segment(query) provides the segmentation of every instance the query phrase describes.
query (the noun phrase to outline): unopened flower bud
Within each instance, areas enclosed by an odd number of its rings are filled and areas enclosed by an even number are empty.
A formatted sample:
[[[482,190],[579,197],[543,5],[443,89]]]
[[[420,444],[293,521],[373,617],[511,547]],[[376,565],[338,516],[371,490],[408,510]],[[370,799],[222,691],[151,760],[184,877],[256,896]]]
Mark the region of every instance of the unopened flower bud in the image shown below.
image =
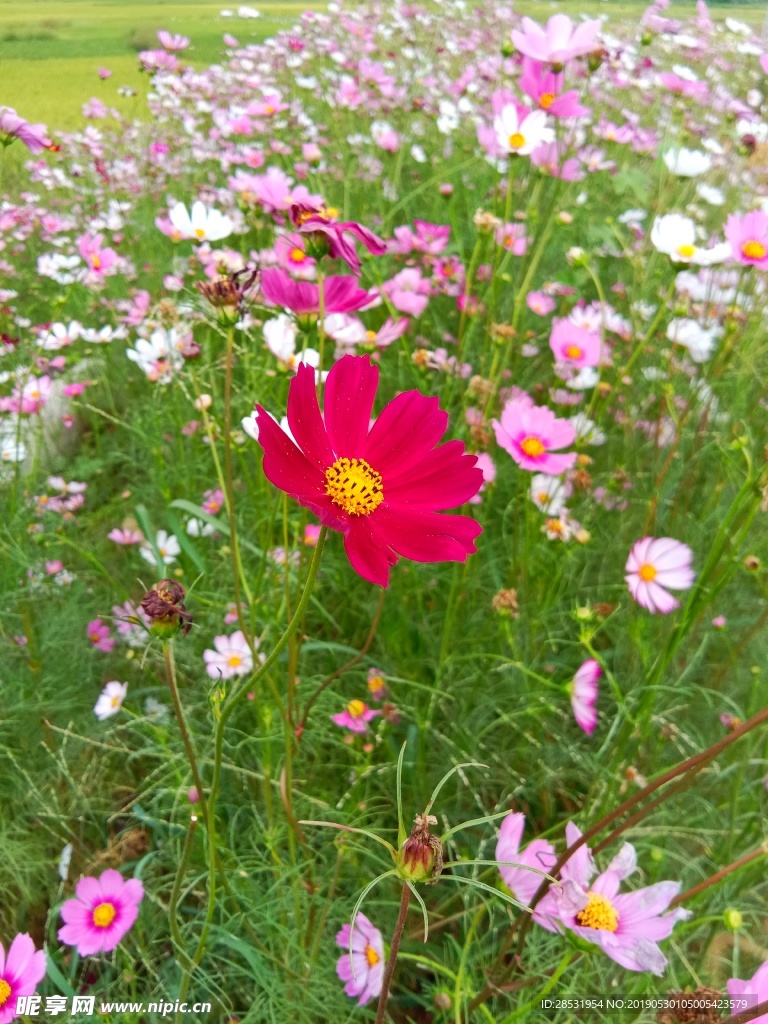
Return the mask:
[[[141,602],[141,608],[150,620],[149,631],[152,635],[165,640],[172,639],[181,629],[186,635],[191,627],[192,617],[185,609],[184,603],[185,591],[182,585],[170,579],[163,579],[147,592]]]
[[[428,884],[436,882],[442,870],[443,860],[442,845],[438,837],[430,834],[429,825],[437,823],[437,818],[431,815],[417,815],[410,835],[397,853],[397,866],[400,876],[406,880]]]
[[[493,598],[491,603],[493,610],[500,614],[505,614],[512,618],[519,618],[519,608],[516,590],[512,588],[500,590]]]
[[[439,991],[435,993],[434,1000],[435,1009],[446,1011],[450,1011],[452,1004],[452,1000],[450,994],[444,991]]]
[[[473,220],[475,226],[480,234],[489,234],[501,225],[501,220],[489,211],[485,211],[479,208],[474,215]]]
[[[729,908],[724,912],[723,919],[726,927],[730,930],[735,932],[743,928],[744,920],[742,913],[738,909]]]
[[[202,394],[195,400],[194,405],[197,410],[200,411],[206,410],[210,408],[213,400],[211,394]]]

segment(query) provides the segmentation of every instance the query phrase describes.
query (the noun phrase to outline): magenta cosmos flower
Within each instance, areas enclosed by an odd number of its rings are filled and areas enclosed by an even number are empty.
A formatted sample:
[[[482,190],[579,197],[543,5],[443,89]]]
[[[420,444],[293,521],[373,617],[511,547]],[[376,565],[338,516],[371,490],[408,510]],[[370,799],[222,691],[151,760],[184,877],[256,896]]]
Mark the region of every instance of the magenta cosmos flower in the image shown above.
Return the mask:
[[[282,268],[268,268],[263,271],[261,277],[261,290],[264,297],[269,303],[289,309],[297,315],[318,314],[320,309],[319,285],[304,281],[295,280]],[[323,282],[324,314],[349,312],[360,309],[371,301],[368,291],[360,289],[354,277],[340,276],[330,276]]]
[[[61,148],[54,144],[48,136],[46,126],[42,124],[30,124],[13,109],[6,106],[0,106],[0,144],[8,145],[16,139],[20,140],[34,156],[44,150],[57,151]]]
[[[76,898],[66,901],[61,908],[61,916],[65,923],[58,933],[59,941],[76,947],[81,956],[113,951],[137,919],[139,906],[144,896],[143,884],[135,878],[125,882],[118,870],[108,869],[98,877],[84,877],[77,883]]]
[[[742,264],[756,266],[761,269],[768,269],[768,215],[761,210],[756,210],[741,216],[734,214],[729,215],[724,231],[726,239],[731,245],[733,257]]]
[[[468,501],[481,487],[484,476],[459,440],[437,446],[448,425],[448,414],[439,409],[438,399],[412,390],[401,394],[388,403],[371,427],[370,419],[378,385],[379,370],[364,356],[346,355],[331,368],[326,382],[324,417],[320,412],[316,395],[314,369],[301,363],[289,387],[287,415],[291,438],[262,407],[257,405],[258,441],[264,449],[263,469],[269,480],[319,516],[323,524],[344,534],[345,550],[353,568],[366,580],[387,587],[390,568],[401,556],[418,562],[462,561],[475,550],[474,539],[483,531],[479,524],[466,516],[438,514]]]
[[[525,824],[525,814],[515,811],[504,818],[501,826],[495,854],[501,876],[513,898],[528,907],[543,879],[541,872],[549,872],[557,858],[554,848],[547,840],[535,839],[522,852],[520,848]],[[533,918],[538,921],[540,914],[538,907]]]
[[[597,725],[598,717],[596,707],[599,691],[598,681],[602,675],[602,669],[599,663],[594,659],[589,659],[580,666],[569,686],[573,712],[577,723],[590,737]]]
[[[668,962],[657,943],[670,936],[677,921],[690,917],[690,912],[682,909],[664,913],[681,888],[680,881],[665,881],[631,892],[619,893],[620,883],[635,871],[637,867],[635,849],[626,843],[603,872],[592,882],[596,869],[590,850],[584,845],[563,867],[561,872],[562,888],[551,889],[558,912],[559,930],[568,929],[579,937],[599,946],[606,955],[629,970],[650,972],[661,977]],[[581,835],[581,831],[570,821],[566,827],[566,841],[570,847]]]
[[[626,580],[633,598],[653,614],[657,612],[667,614],[679,607],[679,603],[665,588],[676,590],[687,590],[693,585],[695,574],[691,566],[693,552],[688,546],[674,539],[644,537],[633,546],[626,564]]]
[[[742,980],[734,977],[727,982],[727,992],[732,998],[747,999],[747,1005],[741,1005],[738,1010],[753,1009],[762,1002],[768,1001],[768,961],[765,961],[757,970],[750,980]],[[768,1012],[753,1019],[751,1024],[768,1024]],[[3,1024],[3,1019],[0,1015],[0,1024]],[[733,1012],[737,1012],[736,1007]]]
[[[358,998],[358,1005],[363,1005],[381,994],[385,964],[384,944],[381,932],[375,928],[363,913],[357,913],[354,923],[354,933],[351,925],[345,924],[337,934],[336,941],[339,946],[347,951],[337,962],[337,975],[345,984],[345,993],[352,998]]]
[[[601,358],[601,341],[599,335],[582,327],[577,326],[567,319],[561,318],[554,318],[552,326],[552,331],[550,337],[550,347],[557,362],[579,368],[597,366]]]
[[[106,653],[110,652],[115,643],[115,639],[110,637],[110,631],[108,626],[103,623],[99,618],[88,623],[87,628],[87,635],[91,642],[93,647],[98,649]]]
[[[520,53],[535,60],[550,64],[559,65],[598,48],[597,37],[600,27],[600,21],[596,19],[582,22],[576,27],[568,16],[564,14],[552,15],[544,27],[526,16],[522,20],[522,31],[512,30],[511,37],[515,46]]]
[[[381,713],[372,709],[361,700],[356,699],[349,702],[343,712],[331,716],[333,722],[340,727],[358,733],[364,733],[367,729],[367,724]]]
[[[524,470],[551,475],[558,475],[571,468],[576,459],[576,453],[553,454],[553,450],[562,449],[575,441],[575,429],[568,420],[558,419],[550,409],[534,405],[527,401],[513,399],[504,406],[500,421],[492,420],[497,442]]]
[[[46,974],[46,954],[42,951],[36,951],[33,940],[27,933],[16,935],[6,955],[3,945],[0,943],[0,1024],[7,1024],[16,1017],[16,1002],[19,997],[32,995]]]
[[[355,274],[359,273],[361,265],[354,243],[344,236],[350,235],[359,240],[373,255],[382,255],[388,250],[383,240],[362,225],[356,222],[338,222],[329,218],[324,211],[302,204],[297,204],[291,208],[290,216],[293,224],[297,227],[299,232],[310,237],[319,235],[327,243],[328,255],[332,258],[342,259],[348,264]]]

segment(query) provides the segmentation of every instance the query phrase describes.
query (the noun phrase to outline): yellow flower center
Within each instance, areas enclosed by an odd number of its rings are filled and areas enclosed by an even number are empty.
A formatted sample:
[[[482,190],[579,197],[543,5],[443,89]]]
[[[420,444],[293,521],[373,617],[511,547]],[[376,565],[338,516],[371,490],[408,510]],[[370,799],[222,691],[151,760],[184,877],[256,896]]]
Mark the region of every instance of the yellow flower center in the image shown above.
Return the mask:
[[[110,926],[116,917],[116,910],[113,904],[108,902],[103,902],[96,906],[92,915],[93,924],[99,928],[106,928]]]
[[[230,668],[235,668],[239,667],[242,663],[242,658],[238,655],[231,655],[228,660],[228,664]]]
[[[525,145],[526,140],[523,134],[517,132],[509,136],[508,140],[509,146],[513,149],[519,149]]]
[[[374,967],[380,960],[380,958],[376,951],[368,944],[365,949],[365,954],[369,967]]]
[[[375,692],[381,689],[384,685],[384,681],[381,676],[375,675],[377,676],[371,676],[368,681],[368,687],[371,692]]]
[[[695,246],[689,244],[685,244],[678,247],[677,254],[684,258],[689,259],[694,255],[695,251]]]
[[[383,500],[383,484],[381,475],[363,459],[353,458],[339,458],[325,471],[326,485],[326,493],[332,501],[351,515],[370,515]]]
[[[764,258],[767,252],[766,247],[761,243],[751,239],[742,246],[742,253],[746,258],[759,260]]]
[[[555,518],[551,518],[546,521],[546,529],[550,532],[556,534],[562,534],[564,531],[564,525],[561,519]]]
[[[657,577],[657,570],[653,565],[646,563],[641,566],[639,570],[639,577],[645,582],[651,582]]]
[[[377,334],[374,330],[367,330],[366,333],[367,340],[371,342],[375,341]]]
[[[94,270],[100,269],[101,265],[101,261],[99,255],[92,255],[92,266]]]
[[[121,700],[120,696],[116,696],[111,697],[110,705],[112,708],[116,708],[120,706]]]
[[[265,108],[265,112],[267,115],[271,115],[275,113],[275,108],[271,105],[267,105]]]
[[[565,355],[569,358],[573,359],[577,359],[581,358],[582,354],[582,349],[575,345],[569,345],[565,350]]]
[[[544,109],[549,109],[552,104],[556,99],[556,95],[552,93],[543,93],[539,99],[540,106]]]
[[[520,444],[521,449],[525,455],[531,458],[535,458],[539,457],[546,452],[546,447],[537,437],[526,437]]]
[[[196,228],[194,231],[195,236],[201,241],[205,236],[205,230],[202,228]]]
[[[576,915],[576,920],[579,925],[597,930],[605,930],[613,933],[618,929],[619,915],[609,900],[604,895],[592,892],[588,892],[589,901],[586,907]]]
[[[352,717],[356,719],[361,717],[365,711],[365,703],[358,699],[355,699],[348,703],[347,710]]]
[[[306,259],[306,253],[301,249],[295,246],[290,252],[289,257],[290,261],[294,263],[303,263]]]
[[[11,987],[6,980],[0,978],[0,1007],[2,1007],[7,1001],[11,994]]]

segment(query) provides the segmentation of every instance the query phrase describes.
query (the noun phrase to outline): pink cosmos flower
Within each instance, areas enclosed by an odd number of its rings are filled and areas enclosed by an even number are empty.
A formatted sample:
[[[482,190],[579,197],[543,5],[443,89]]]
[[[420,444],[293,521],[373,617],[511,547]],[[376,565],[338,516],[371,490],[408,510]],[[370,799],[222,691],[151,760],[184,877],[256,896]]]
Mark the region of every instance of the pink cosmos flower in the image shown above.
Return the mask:
[[[305,524],[303,541],[306,546],[311,547],[315,547],[317,544],[321,527],[317,524]]]
[[[347,704],[343,712],[331,716],[331,720],[340,727],[356,733],[364,733],[367,729],[367,724],[381,712],[371,709],[362,700],[354,699]]]
[[[556,303],[554,299],[542,292],[536,291],[528,293],[526,297],[526,304],[531,311],[540,316],[546,316],[555,309]]]
[[[210,678],[225,680],[252,672],[253,666],[253,656],[242,631],[238,630],[230,636],[222,635],[214,637],[213,641],[215,650],[205,650],[203,656],[206,663],[206,670]]]
[[[626,580],[632,597],[643,607],[653,613],[667,614],[679,607],[679,603],[665,588],[676,590],[688,590],[693,584],[696,576],[691,566],[693,553],[690,547],[672,538],[660,538],[644,537],[633,546],[626,564]]]
[[[79,253],[91,271],[99,276],[104,276],[114,265],[118,258],[117,253],[112,249],[103,247],[103,236],[99,234],[92,236],[84,233],[77,241]]]
[[[298,316],[320,313],[319,285],[304,281],[296,281],[280,268],[267,268],[261,274],[261,290],[264,297],[269,303],[289,309]],[[348,312],[359,309],[368,304],[371,300],[367,291],[360,289],[354,277],[338,276],[331,276],[325,279],[323,287],[325,313]]]
[[[4,948],[0,943],[0,1024],[9,1024],[16,1016],[17,998],[32,995],[45,976],[47,968],[45,951],[37,951],[29,934],[21,933],[15,936],[6,956]]]
[[[522,852],[520,848],[525,824],[525,814],[518,812],[512,812],[502,822],[495,852],[495,858],[499,865],[499,871],[505,884],[513,897],[519,902],[528,907],[543,879],[540,872],[548,872],[557,860],[557,856],[553,846],[547,840],[535,839]],[[539,920],[541,902],[534,913],[534,920]],[[537,870],[526,870],[531,867]]]
[[[417,268],[406,268],[398,273],[390,280],[383,285],[383,290],[388,296],[392,304],[397,310],[416,317],[421,316],[427,306],[431,289],[429,281],[422,277],[421,271]]]
[[[173,34],[164,29],[157,32],[157,37],[162,47],[168,51],[180,51],[187,48],[190,43],[190,39],[180,34]]]
[[[602,675],[602,669],[599,663],[594,659],[589,659],[583,663],[577,671],[569,687],[573,712],[577,723],[590,737],[596,728],[598,718],[596,706],[599,693],[598,681]]]
[[[98,67],[98,75],[101,80],[106,80],[111,77],[112,73],[110,69],[103,67]]]
[[[224,504],[225,499],[223,491],[219,488],[206,491],[204,495],[204,499],[200,507],[209,514],[215,516],[220,511]]]
[[[601,340],[599,335],[576,325],[566,318],[554,318],[552,325],[552,329],[550,337],[550,347],[558,363],[569,365],[578,369],[589,366],[597,366],[601,358]]]
[[[768,55],[765,54],[760,56],[759,61],[762,69],[767,76],[768,74]]]
[[[658,75],[658,81],[662,86],[670,91],[685,97],[695,97],[702,98],[708,93],[708,88],[707,83],[702,81],[685,79],[672,72],[664,72]]]
[[[63,570],[63,563],[59,560],[51,560],[45,562],[45,571],[47,575],[55,575]]]
[[[439,409],[438,400],[410,390],[395,397],[369,426],[380,373],[367,356],[345,356],[331,368],[326,382],[324,419],[320,412],[316,395],[314,370],[302,362],[289,386],[288,424],[295,443],[263,408],[257,404],[258,440],[264,449],[263,471],[269,480],[319,516],[322,523],[344,534],[345,549],[353,568],[366,580],[387,587],[390,567],[401,556],[418,562],[461,561],[475,551],[474,540],[482,531],[478,523],[464,516],[437,514],[442,510],[461,505],[476,493],[484,480],[473,456],[464,454],[464,445],[457,440],[436,447],[448,426],[448,414]]]
[[[495,240],[498,245],[518,256],[526,254],[528,244],[528,239],[526,235],[525,226],[519,223],[510,223],[501,225],[496,229],[495,236]]]
[[[278,264],[290,272],[293,276],[305,279],[315,277],[316,260],[306,252],[306,239],[297,233],[286,234],[275,238],[274,249]]]
[[[560,141],[550,141],[538,145],[530,154],[531,162],[546,174],[567,181],[575,181],[582,180],[586,175],[578,159],[573,158],[563,159],[565,147]]]
[[[743,999],[748,996],[748,1005],[743,1009],[753,1009],[758,1005],[768,1000],[768,961],[765,961],[757,970],[750,980],[746,981],[736,978],[727,981],[727,992],[731,997]],[[768,1024],[768,1012],[752,1019],[751,1024]],[[4,1023],[0,1015],[0,1024]]]
[[[59,941],[77,947],[78,954],[85,956],[113,951],[135,922],[144,893],[143,883],[135,879],[124,881],[118,870],[108,869],[98,877],[81,878],[76,887],[76,898],[68,900],[61,907],[61,916],[65,923],[58,933]]]
[[[626,843],[603,872],[592,882],[596,869],[591,852],[585,845],[564,865],[561,872],[562,888],[551,890],[559,917],[558,930],[569,929],[577,936],[599,946],[606,955],[627,969],[634,971],[648,971],[660,977],[668,961],[657,944],[671,934],[676,923],[690,916],[690,912],[681,908],[664,914],[681,887],[680,881],[665,881],[631,892],[619,893],[620,883],[637,869],[635,849]],[[570,847],[581,835],[581,831],[570,821],[566,827],[566,841]]]
[[[140,544],[144,541],[144,537],[140,530],[126,528],[114,528],[107,535],[109,539],[118,544],[123,545],[129,545]]]
[[[107,653],[111,651],[116,641],[115,639],[110,637],[110,631],[108,626],[103,623],[99,618],[88,623],[87,630],[87,635],[91,642],[93,647]]]
[[[297,205],[291,208],[290,218],[299,232],[311,236],[325,236],[328,244],[328,253],[331,258],[344,260],[356,275],[360,273],[361,265],[354,243],[349,241],[345,236],[350,235],[357,239],[374,255],[383,255],[386,251],[386,246],[382,239],[357,222],[336,222],[331,220],[321,212],[310,206],[304,205]]]
[[[728,217],[725,228],[725,237],[731,246],[733,257],[742,264],[755,266],[761,269],[768,269],[768,214],[759,209],[743,215],[732,214]]]
[[[511,35],[512,41],[519,52],[528,57],[546,64],[560,65],[592,51],[598,47],[597,37],[600,27],[599,19],[584,21],[575,27],[569,17],[564,14],[556,14],[549,18],[545,27],[527,17],[522,18],[522,30],[512,30]]]
[[[576,459],[576,453],[556,454],[552,451],[566,447],[575,441],[575,429],[568,420],[558,419],[551,410],[519,399],[512,399],[505,404],[500,421],[493,420],[497,443],[524,469],[532,472],[553,475],[559,475],[572,467]]]
[[[562,92],[564,77],[563,73],[555,73],[536,60],[526,57],[523,61],[523,70],[518,81],[519,88],[529,96],[543,109],[556,118],[568,118],[583,117],[589,115],[589,110],[579,104],[579,93],[575,90]]]
[[[19,115],[12,108],[5,106],[0,106],[0,141],[4,139],[10,141],[18,138],[29,150],[34,156],[45,150],[55,151],[61,148],[54,144],[48,136],[46,126],[42,124],[31,124]]]
[[[354,921],[354,931],[349,924],[344,925],[336,937],[337,945],[346,951],[337,962],[337,976],[346,983],[344,991],[348,996],[358,999],[358,1005],[362,1005],[379,996],[382,988],[385,965],[385,956],[383,939],[380,931],[374,927],[365,915],[359,911]]]

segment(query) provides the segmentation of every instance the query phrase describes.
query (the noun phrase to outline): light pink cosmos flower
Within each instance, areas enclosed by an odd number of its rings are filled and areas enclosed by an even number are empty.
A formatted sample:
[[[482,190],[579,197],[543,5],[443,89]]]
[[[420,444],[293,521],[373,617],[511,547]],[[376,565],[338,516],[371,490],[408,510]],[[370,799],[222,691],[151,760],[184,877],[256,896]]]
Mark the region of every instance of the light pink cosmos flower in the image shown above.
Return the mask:
[[[93,647],[107,653],[111,651],[116,641],[115,639],[110,637],[110,631],[108,626],[103,623],[100,619],[89,621],[86,631]]]
[[[385,964],[384,944],[381,932],[375,928],[365,915],[360,912],[355,917],[353,930],[350,924],[345,924],[336,936],[337,945],[346,951],[337,962],[337,976],[346,983],[344,991],[349,997],[358,999],[358,1005],[363,1005],[381,994]]]
[[[497,443],[508,452],[520,467],[531,472],[553,475],[559,475],[572,467],[576,459],[576,453],[552,454],[557,450],[571,445],[575,439],[575,429],[568,420],[558,419],[550,409],[513,399],[505,404],[500,421],[493,420]]]
[[[119,871],[109,868],[98,877],[84,877],[77,883],[75,899],[66,900],[61,909],[61,916],[65,923],[58,933],[59,941],[77,947],[78,954],[85,956],[113,951],[135,922],[144,893],[142,882],[136,879],[124,881]]]
[[[242,631],[238,630],[230,636],[222,635],[214,637],[213,641],[215,650],[205,650],[203,656],[206,663],[206,671],[211,678],[225,680],[252,672],[253,666],[253,656]]]
[[[596,707],[599,691],[598,681],[602,675],[602,669],[599,663],[594,659],[589,659],[580,666],[569,686],[572,708],[575,719],[580,728],[591,736],[597,726],[598,718]]]
[[[534,100],[540,107],[556,118],[571,118],[587,116],[590,111],[579,103],[579,94],[575,89],[563,93],[564,74],[553,72],[539,61],[526,57],[523,61],[523,70],[518,80],[519,88]]]
[[[289,309],[298,316],[319,313],[320,306],[318,285],[309,282],[293,280],[285,271],[279,268],[267,268],[262,273],[260,282],[262,294],[268,303]],[[360,309],[371,301],[369,293],[359,287],[356,278],[347,276],[331,276],[325,279],[323,286],[325,313],[348,312]]]
[[[582,22],[576,27],[566,14],[555,14],[548,21],[545,27],[525,16],[522,20],[522,30],[512,30],[511,35],[513,43],[519,52],[526,56],[547,64],[560,65],[596,49],[598,45],[597,37],[600,29],[600,21],[595,19]]]
[[[672,538],[660,538],[644,537],[633,546],[626,564],[626,581],[633,598],[643,607],[653,613],[667,614],[679,607],[679,603],[665,588],[676,590],[688,590],[693,584],[696,576],[691,566],[693,553],[690,547]]]
[[[367,724],[381,712],[371,709],[363,701],[356,699],[349,702],[343,712],[331,716],[332,721],[341,728],[345,728],[356,733],[364,733],[367,729]]]
[[[526,305],[535,314],[541,316],[546,316],[555,309],[556,305],[554,298],[539,291],[532,291],[527,294],[526,299]]]
[[[90,271],[102,278],[116,263],[118,256],[114,250],[108,247],[103,247],[103,236],[99,234],[93,236],[86,233],[77,240],[78,250],[81,256],[86,263]]]
[[[657,976],[663,975],[667,960],[657,943],[670,936],[676,923],[690,916],[690,912],[680,908],[665,914],[671,901],[680,892],[681,882],[665,881],[631,892],[619,893],[620,883],[637,869],[635,849],[626,843],[603,872],[592,882],[596,869],[591,852],[584,844],[561,870],[562,888],[552,888],[551,892],[558,914],[557,930],[569,929],[577,936],[599,946],[606,955],[628,970],[650,972]],[[566,841],[570,847],[581,835],[581,831],[570,821],[566,827]]]
[[[496,229],[495,236],[495,240],[498,245],[511,252],[516,256],[524,255],[527,252],[528,242],[524,225],[519,223],[510,223],[501,225]]]
[[[383,285],[383,290],[388,296],[393,306],[400,311],[416,317],[421,316],[427,306],[431,289],[429,281],[422,277],[421,271],[417,268],[406,268],[398,273],[390,280]]]
[[[16,1016],[17,998],[32,995],[45,976],[47,968],[45,951],[36,951],[32,938],[26,933],[16,935],[6,955],[4,947],[0,943],[0,1024],[9,1024]]]
[[[768,269],[768,214],[759,209],[741,216],[734,214],[729,215],[724,231],[727,242],[731,245],[733,257],[742,264],[755,266],[761,269]]]
[[[55,151],[61,148],[54,144],[48,136],[46,126],[42,124],[30,124],[13,109],[6,106],[0,106],[0,141],[8,144],[15,139],[19,139],[29,150],[34,156],[45,150]]]
[[[596,366],[600,363],[602,346],[599,335],[576,325],[567,318],[554,318],[550,338],[550,347],[558,363],[569,365],[578,369],[589,366]]]
[[[520,848],[525,824],[525,814],[518,812],[513,812],[503,819],[495,852],[495,858],[499,865],[499,871],[505,884],[514,898],[528,908],[543,879],[541,872],[548,872],[557,860],[557,856],[553,846],[547,840],[535,839],[522,852]],[[534,920],[539,921],[541,902],[534,913]],[[531,867],[537,870],[526,870]]]
[[[741,1009],[753,1009],[758,1005],[768,1000],[768,961],[765,961],[757,970],[750,980],[742,980],[734,977],[727,982],[727,993],[734,998],[748,998],[748,1005]],[[752,1019],[751,1024],[768,1024],[768,1012]],[[2,1017],[0,1017],[0,1024],[2,1024]]]
[[[128,528],[114,528],[108,533],[107,537],[115,543],[122,545],[131,545],[140,544],[144,541],[144,537],[140,530]]]
[[[168,51],[180,51],[187,48],[190,44],[190,39],[180,34],[173,34],[166,30],[158,30],[157,37],[162,47]]]

